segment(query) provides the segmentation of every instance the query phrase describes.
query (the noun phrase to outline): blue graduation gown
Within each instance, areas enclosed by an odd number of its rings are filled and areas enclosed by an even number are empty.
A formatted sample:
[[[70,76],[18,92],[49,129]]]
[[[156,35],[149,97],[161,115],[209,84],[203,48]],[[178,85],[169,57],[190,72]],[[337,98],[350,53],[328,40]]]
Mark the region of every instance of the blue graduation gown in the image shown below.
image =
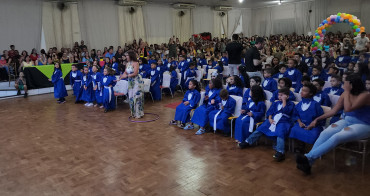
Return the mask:
[[[277,83],[275,79],[271,78],[265,78],[264,82],[262,84],[263,89],[268,91],[272,92],[272,93],[278,89],[277,87]]]
[[[297,84],[301,83],[302,75],[302,74],[298,69],[294,68],[288,68],[286,72],[284,73],[284,77],[289,78],[292,82],[292,88],[296,88]]]
[[[243,88],[239,87],[238,87],[235,85],[228,86],[230,85],[227,86],[227,90],[229,94],[230,95],[234,95],[242,97],[243,95]]]
[[[120,72],[118,68],[118,63],[116,62],[114,62],[112,66],[112,69],[115,70],[115,75],[120,75]]]
[[[273,77],[275,79],[279,79],[284,77],[284,73],[276,73],[278,74],[274,74]]]
[[[320,105],[325,106],[331,107],[332,104],[329,97],[327,93],[323,91],[321,91],[317,93],[313,98],[314,100],[320,104]]]
[[[348,67],[348,65],[351,61],[351,56],[338,56],[335,61],[335,64],[339,67]]]
[[[266,115],[267,118],[263,124],[255,130],[261,132],[267,136],[272,137],[276,137],[285,138],[289,134],[291,123],[291,118],[295,106],[293,102],[289,101],[287,101],[287,103],[285,107],[279,110],[278,106],[282,104],[281,100],[280,101],[274,102],[267,112]],[[283,115],[282,117],[276,125],[276,127],[275,132],[273,132],[269,129],[271,125],[268,119],[268,117],[271,115],[273,119],[275,115],[280,114],[278,113],[282,113]]]
[[[213,65],[208,65],[208,63],[205,69],[206,72],[204,78],[207,78],[209,69],[213,69]]]
[[[329,94],[336,95],[340,96],[344,91],[345,90],[340,87],[327,87],[329,88],[325,88],[324,91],[326,93],[329,95]]]
[[[211,90],[207,85],[205,95],[210,97],[207,99],[209,100],[204,100],[202,105],[196,109],[192,118],[191,121],[192,122],[200,126],[201,127],[205,127],[209,121],[209,117],[208,116],[211,111],[219,109],[219,103],[221,103],[221,99],[219,96],[220,90],[222,89],[213,89]],[[211,104],[211,100],[215,99],[215,103],[213,104]],[[209,95],[211,92],[211,96],[209,96]]]
[[[243,101],[242,110],[246,110],[246,112],[245,113],[240,115],[236,120],[235,125],[235,136],[234,134],[235,139],[241,142],[245,141],[249,136],[251,133],[250,131],[249,133],[250,118],[254,118],[254,125],[259,122],[261,122],[263,117],[264,117],[266,110],[266,106],[264,102],[265,101],[261,101],[256,104],[251,100],[245,100],[243,97]],[[253,116],[251,117],[247,115],[248,112],[252,112]]]
[[[93,89],[93,87],[92,78],[90,74],[87,74],[83,76],[82,82],[82,86],[83,90],[81,100],[88,102],[92,102],[95,101],[95,95]],[[84,86],[88,87],[87,88],[85,91]]]
[[[190,115],[191,110],[196,108],[199,102],[201,96],[199,92],[198,91],[194,89],[195,90],[188,90],[185,95],[182,102],[189,101],[189,105],[185,105],[182,103],[176,107],[176,111],[174,120],[179,121],[183,122],[181,123],[186,123],[190,121]]]
[[[73,85],[73,94],[74,94],[76,98],[76,102],[81,100],[80,99],[82,94],[82,77],[83,77],[82,73],[78,70],[76,71],[71,71],[70,74],[70,84]]]
[[[228,118],[233,114],[235,110],[236,102],[231,96],[229,96],[225,104],[222,103],[223,106],[224,104],[224,108],[223,110],[219,109],[220,110],[214,110],[209,113],[209,122],[211,127],[215,128],[214,120],[216,117],[216,128],[217,130],[221,130],[225,133],[229,133],[231,131],[230,126],[230,124]],[[217,114],[217,118],[216,116]]]
[[[297,104],[294,109],[293,116],[293,120],[296,121],[299,119],[307,126],[316,118],[320,116],[324,113],[322,108],[321,108],[320,104],[312,99],[309,99],[303,98],[302,101]],[[322,126],[322,120],[317,126],[310,130],[306,130],[306,129],[300,127],[298,122],[297,121],[291,129],[290,136],[288,137],[297,139],[306,143],[313,144],[316,140],[320,134],[323,129]],[[304,112],[302,106],[304,104],[309,105],[307,109]]]
[[[228,66],[228,58],[226,57],[222,57],[221,60],[222,61],[224,66]]]
[[[54,73],[53,74],[51,80],[52,78],[52,82],[54,85],[54,97],[57,98],[63,98],[67,96],[68,96],[64,82],[63,77],[63,75],[61,69],[55,69]]]
[[[151,68],[150,69],[150,65],[146,64],[141,64],[143,65],[139,65],[139,73],[141,74],[143,78],[147,78],[151,75],[147,73],[149,72]]]
[[[111,110],[116,108],[115,98],[113,88],[116,84],[115,79],[116,81],[116,77],[114,76],[107,75],[102,77],[101,83],[103,87],[103,105],[105,109]],[[111,85],[113,87],[108,87]]]
[[[311,66],[312,63],[313,65],[313,58],[311,57],[302,57],[302,60],[308,65],[306,66]]]
[[[189,63],[185,60],[183,61],[181,61],[178,65],[178,69],[180,70],[181,76],[181,86],[184,87],[185,85],[185,71],[188,70],[189,66]]]
[[[277,91],[273,92],[273,96],[271,97],[270,102],[272,103],[280,99],[278,99],[279,90],[275,90]],[[296,99],[294,93],[290,91],[288,101],[290,101],[294,102]]]
[[[161,100],[161,96],[160,81],[160,71],[159,71],[156,69],[151,69],[150,72],[150,76],[151,82],[150,91],[152,94],[154,100]]]
[[[185,78],[185,82],[183,88],[184,89],[188,89],[189,82],[194,79],[196,78],[196,73],[195,68],[193,69],[187,69],[184,74]]]
[[[93,84],[93,87],[97,86],[97,90],[95,90],[95,100],[97,103],[98,104],[102,104],[103,102],[103,91],[102,89],[103,87],[101,83],[102,78],[102,74],[99,72],[98,71],[95,75],[95,73],[91,75]]]
[[[198,66],[208,65],[207,64],[207,60],[205,59],[200,59],[198,62]]]
[[[171,77],[170,86],[172,93],[175,93],[176,88],[178,84],[178,76],[176,71],[174,69],[171,73]]]

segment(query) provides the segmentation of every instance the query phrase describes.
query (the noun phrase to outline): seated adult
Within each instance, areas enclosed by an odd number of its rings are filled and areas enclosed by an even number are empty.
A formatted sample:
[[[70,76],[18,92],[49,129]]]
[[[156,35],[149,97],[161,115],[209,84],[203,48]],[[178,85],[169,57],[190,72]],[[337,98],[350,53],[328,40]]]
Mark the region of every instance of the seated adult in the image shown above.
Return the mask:
[[[307,174],[311,174],[311,168],[315,160],[331,150],[339,144],[362,139],[370,137],[370,93],[366,91],[365,86],[360,77],[354,74],[346,77],[343,87],[345,91],[340,97],[333,109],[317,118],[306,128],[309,130],[316,126],[318,121],[334,116],[340,110],[344,109],[345,115],[344,119],[338,121],[331,125],[323,131],[315,142],[310,152],[304,155],[298,155],[296,160],[297,164],[297,168]]]

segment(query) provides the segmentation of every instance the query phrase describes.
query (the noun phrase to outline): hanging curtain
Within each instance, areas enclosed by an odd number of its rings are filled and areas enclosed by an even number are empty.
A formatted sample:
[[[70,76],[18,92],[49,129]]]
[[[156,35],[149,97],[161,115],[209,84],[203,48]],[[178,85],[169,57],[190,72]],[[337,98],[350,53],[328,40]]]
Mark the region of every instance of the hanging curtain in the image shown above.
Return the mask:
[[[172,11],[170,6],[168,5],[164,5],[148,4],[144,6],[143,7],[143,12],[145,24],[146,39],[148,43],[153,44],[155,44],[168,43],[169,39],[169,38],[173,36],[172,17]]]
[[[142,7],[137,7],[119,6],[118,9],[119,32],[119,37],[120,43],[122,46],[126,43],[131,43],[134,39],[139,40],[137,39],[141,38],[145,41],[145,28],[143,16]],[[133,8],[134,12],[129,10]]]
[[[243,30],[243,34],[245,37],[249,37],[252,36],[252,26],[253,28],[252,19],[252,10],[250,9],[242,9],[242,18],[243,22],[242,26]]]
[[[181,10],[177,9],[173,9],[172,13],[173,17],[173,32],[175,37],[179,38],[180,42],[185,42],[189,40],[189,38],[191,38],[193,32],[192,27],[193,27],[192,20],[192,10],[190,9]],[[184,12],[184,15],[180,16],[180,11]]]
[[[240,9],[234,9],[228,12],[227,11],[228,23],[227,31],[228,33],[228,38],[231,38],[238,26],[240,22],[242,15],[242,10]]]
[[[220,16],[220,13],[222,13],[218,11],[214,11],[214,31],[212,36],[220,38],[227,37],[228,33],[227,35],[228,20],[228,16],[227,12],[223,12],[226,14],[224,16]]]
[[[211,7],[201,6],[196,8],[192,10],[193,17],[192,15],[193,21],[193,33],[196,34],[207,32],[212,32],[214,23],[213,22],[213,12]]]
[[[22,0],[2,0],[0,7],[0,24],[1,28],[0,33],[0,46],[1,52],[4,50],[8,50],[10,45],[15,45],[16,49],[20,50],[26,50],[30,53],[32,48],[40,49],[42,24],[41,22],[42,14],[42,0],[30,0],[26,1]]]
[[[56,2],[43,2],[42,21],[42,25],[44,32],[46,49],[53,47],[57,47],[59,49],[64,47],[71,48],[76,40],[78,43],[81,39],[80,25],[79,21],[77,3],[65,3],[66,7],[62,10],[59,9]]]

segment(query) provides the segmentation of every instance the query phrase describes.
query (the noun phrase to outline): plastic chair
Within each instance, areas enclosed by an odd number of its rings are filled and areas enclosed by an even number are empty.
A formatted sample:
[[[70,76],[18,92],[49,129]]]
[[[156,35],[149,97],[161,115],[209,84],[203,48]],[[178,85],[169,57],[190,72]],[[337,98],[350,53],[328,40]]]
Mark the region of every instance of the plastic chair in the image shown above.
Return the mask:
[[[294,93],[296,99],[294,100],[298,102],[302,101],[302,99],[300,93]]]
[[[151,80],[149,79],[144,78],[143,80],[144,82],[144,93],[150,93],[152,100],[154,103],[154,100],[151,92],[150,91]]]
[[[234,120],[238,118],[240,116],[242,107],[243,98],[239,96],[231,95],[230,95],[234,100],[235,98],[236,104],[235,109],[233,115],[227,119],[231,120],[231,139],[233,136],[233,124]]]
[[[121,81],[118,81],[116,85],[113,88],[114,93],[116,101],[116,106],[118,102],[118,97],[120,97],[126,95],[127,95],[128,91],[128,81],[124,80],[119,80]]]
[[[163,89],[169,89],[172,97],[173,99],[173,93],[170,87],[171,75],[167,74],[169,73],[164,73],[163,76],[163,80],[162,84],[161,93],[162,94]]]
[[[228,66],[224,66],[223,69],[223,73],[222,71],[223,77],[229,77],[230,73],[229,68]]]
[[[265,90],[264,91],[266,95],[266,100],[270,100],[272,98],[273,94],[272,92]]]
[[[332,107],[334,107],[337,103],[340,97],[341,96],[328,94],[329,97],[332,104]]]
[[[181,73],[177,73],[178,81],[178,85],[176,86],[179,86],[183,94],[184,94],[183,87],[182,89],[181,82],[181,77],[182,79]]]
[[[323,88],[324,89],[330,87],[331,87],[331,83],[327,81],[326,80]]]

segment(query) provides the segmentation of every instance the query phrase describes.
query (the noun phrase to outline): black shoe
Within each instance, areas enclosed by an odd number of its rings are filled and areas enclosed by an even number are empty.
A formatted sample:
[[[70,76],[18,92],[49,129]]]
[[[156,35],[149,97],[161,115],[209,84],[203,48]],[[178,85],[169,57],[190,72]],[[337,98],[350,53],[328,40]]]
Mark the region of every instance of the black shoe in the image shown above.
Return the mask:
[[[238,144],[238,145],[240,149],[244,149],[250,147],[250,144],[246,142],[242,142]]]
[[[25,93],[24,96],[24,98],[27,98],[28,97],[28,93]]]
[[[280,152],[276,152],[274,156],[273,154],[273,158],[278,162],[282,162],[281,161],[285,160],[285,154],[284,154]]]
[[[297,169],[298,169],[304,172],[306,175],[310,175],[311,173],[311,167],[310,165],[307,157],[303,155],[297,155],[296,161],[297,165]]]
[[[108,109],[106,109],[105,108],[104,113],[107,113],[108,111]]]
[[[19,89],[17,92],[17,95],[21,95],[21,91]]]
[[[299,154],[304,154],[305,153],[303,148],[302,148],[296,147],[298,148],[294,148],[294,153]]]

